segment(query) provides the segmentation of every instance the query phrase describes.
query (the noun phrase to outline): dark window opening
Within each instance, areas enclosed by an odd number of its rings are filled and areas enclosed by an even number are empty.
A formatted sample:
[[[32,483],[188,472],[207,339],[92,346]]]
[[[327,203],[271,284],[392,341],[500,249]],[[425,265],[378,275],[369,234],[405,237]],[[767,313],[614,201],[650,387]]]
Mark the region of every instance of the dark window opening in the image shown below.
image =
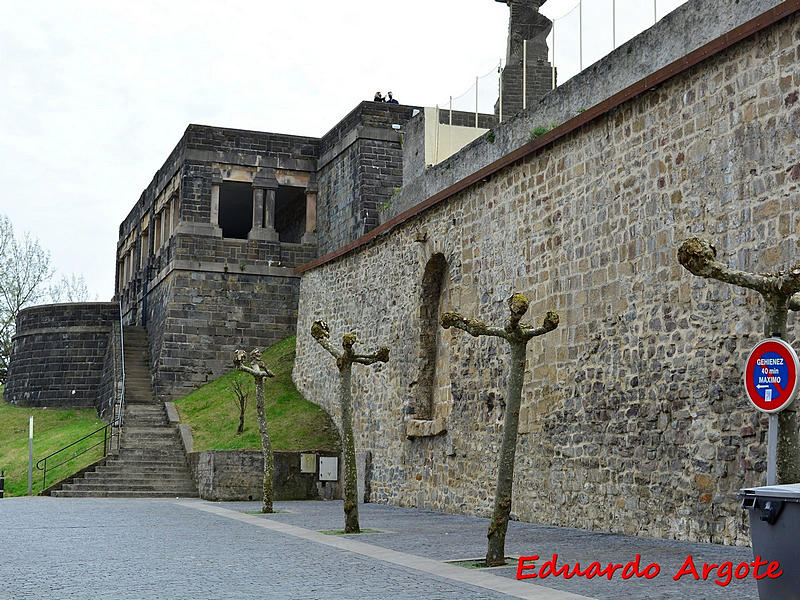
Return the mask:
[[[242,182],[223,182],[220,187],[219,200],[219,225],[222,229],[223,238],[247,239],[252,226],[252,215],[253,211],[252,200],[252,188],[250,183]]]
[[[278,233],[281,242],[290,243],[300,243],[305,230],[306,201],[304,188],[284,186],[279,186],[276,194],[275,209],[275,229]]]
[[[447,262],[442,253],[438,253],[433,255],[426,265],[423,277],[420,311],[419,379],[415,391],[412,409],[416,419],[433,419],[433,407],[435,395],[437,374],[436,369],[440,326],[439,326],[441,298],[444,279],[447,273]]]

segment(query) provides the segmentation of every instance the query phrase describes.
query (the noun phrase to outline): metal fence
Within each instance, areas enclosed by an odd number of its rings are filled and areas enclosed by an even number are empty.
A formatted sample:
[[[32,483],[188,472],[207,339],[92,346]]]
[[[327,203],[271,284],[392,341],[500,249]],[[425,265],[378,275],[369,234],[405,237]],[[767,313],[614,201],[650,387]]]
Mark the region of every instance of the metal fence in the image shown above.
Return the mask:
[[[553,89],[579,73],[587,66],[602,58],[655,23],[688,0],[576,0],[557,2],[552,1],[543,7],[542,13],[553,21],[553,27],[547,39],[550,63],[553,68],[551,83]],[[455,111],[474,112],[476,116],[476,127],[479,113],[493,114],[498,97],[502,98],[500,79],[503,63],[502,58],[493,69],[479,77],[464,91],[443,101],[436,106],[443,111]],[[527,64],[523,64],[523,74],[527,73]],[[564,6],[572,6],[565,11]]]

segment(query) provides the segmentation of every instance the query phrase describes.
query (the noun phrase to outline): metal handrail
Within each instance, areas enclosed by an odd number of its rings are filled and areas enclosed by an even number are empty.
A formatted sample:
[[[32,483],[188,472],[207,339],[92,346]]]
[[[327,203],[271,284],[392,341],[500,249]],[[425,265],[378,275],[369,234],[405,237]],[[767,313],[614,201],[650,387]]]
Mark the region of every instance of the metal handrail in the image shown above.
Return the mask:
[[[121,298],[119,302],[120,330],[120,346],[121,360],[122,386],[118,406],[117,416],[116,418],[119,422],[118,427],[121,429],[123,425],[124,403],[125,399],[125,382],[126,378],[125,371],[124,344],[123,319],[122,306]]]
[[[113,428],[119,422],[118,418],[79,439],[37,461],[36,466],[37,470],[43,471],[43,479],[42,490],[46,489],[46,481],[47,471],[52,470],[74,459],[99,446],[102,443],[99,441],[85,449],[55,465],[48,466],[46,461],[81,442],[103,431],[103,457],[107,456],[114,436],[119,436],[119,433],[114,433]]]

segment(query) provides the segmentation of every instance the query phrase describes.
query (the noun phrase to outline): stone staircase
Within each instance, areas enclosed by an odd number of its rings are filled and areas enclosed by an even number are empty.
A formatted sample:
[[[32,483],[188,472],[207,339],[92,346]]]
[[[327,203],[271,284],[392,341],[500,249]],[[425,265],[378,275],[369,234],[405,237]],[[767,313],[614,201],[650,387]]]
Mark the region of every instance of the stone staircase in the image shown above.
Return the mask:
[[[146,330],[142,327],[124,327],[126,380],[124,427],[118,454],[110,454],[104,464],[52,492],[51,496],[66,497],[198,497],[198,492],[189,470],[178,432],[168,421],[164,404],[154,400],[149,369]]]

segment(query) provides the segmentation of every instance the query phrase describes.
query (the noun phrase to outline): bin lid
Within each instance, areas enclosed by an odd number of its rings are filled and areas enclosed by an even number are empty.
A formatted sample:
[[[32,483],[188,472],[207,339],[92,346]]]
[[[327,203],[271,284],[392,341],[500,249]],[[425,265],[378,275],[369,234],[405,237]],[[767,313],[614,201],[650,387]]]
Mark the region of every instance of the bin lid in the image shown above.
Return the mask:
[[[750,496],[775,498],[795,502],[800,502],[800,482],[794,484],[790,484],[767,486],[752,488],[744,488],[739,491],[739,497]]]

